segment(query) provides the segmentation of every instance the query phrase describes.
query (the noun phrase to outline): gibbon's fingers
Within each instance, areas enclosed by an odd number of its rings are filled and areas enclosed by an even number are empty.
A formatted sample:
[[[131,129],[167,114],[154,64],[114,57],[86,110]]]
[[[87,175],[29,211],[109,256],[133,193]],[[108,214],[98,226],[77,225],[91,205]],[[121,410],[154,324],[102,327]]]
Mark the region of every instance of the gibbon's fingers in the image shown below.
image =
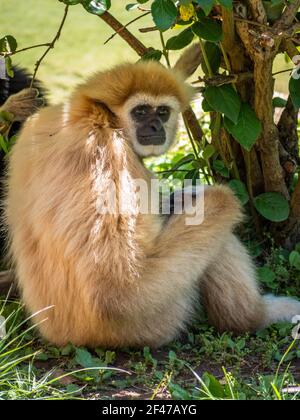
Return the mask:
[[[34,88],[29,88],[23,90],[17,94],[10,96],[5,103],[1,108],[1,110],[11,113],[14,117],[14,121],[22,122],[26,120],[30,116],[35,113],[38,109],[44,105],[44,100],[39,97],[39,91]]]
[[[199,44],[194,44],[186,50],[185,51],[181,56],[176,63],[174,67],[174,70],[182,75],[185,81],[187,79],[193,75],[201,63],[202,59],[202,55],[201,51],[200,46]]]

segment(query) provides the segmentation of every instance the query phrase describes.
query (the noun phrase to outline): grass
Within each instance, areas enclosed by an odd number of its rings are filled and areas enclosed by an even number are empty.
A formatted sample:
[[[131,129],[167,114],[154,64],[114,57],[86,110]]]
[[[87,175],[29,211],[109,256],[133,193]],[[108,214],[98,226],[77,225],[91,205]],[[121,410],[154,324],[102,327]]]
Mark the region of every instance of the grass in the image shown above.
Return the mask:
[[[14,334],[18,336],[17,343],[22,336],[21,345],[17,346],[11,343],[12,338],[4,339],[5,350],[0,351],[0,399],[65,399],[74,398],[97,399],[125,399],[132,398],[141,399],[268,399],[272,400],[298,398],[297,390],[291,394],[286,391],[297,386],[299,379],[299,347],[296,342],[291,349],[291,326],[286,324],[277,325],[266,331],[258,333],[254,336],[234,337],[230,334],[219,335],[205,323],[199,321],[181,339],[172,343],[167,347],[152,352],[148,347],[140,351],[129,349],[118,351],[103,349],[90,350],[69,345],[62,349],[48,345],[37,338],[32,330],[20,327]],[[7,348],[13,348],[13,354],[6,355]],[[110,366],[118,369],[111,371]],[[8,303],[8,312],[12,311]],[[120,372],[118,368],[126,371]]]
[[[200,314],[188,331],[167,347],[155,351],[145,348],[139,351],[131,349],[114,350],[77,348],[70,344],[64,348],[57,348],[42,341],[32,327],[18,301],[8,301],[3,298],[0,308],[0,335],[3,328],[2,316],[6,321],[4,338],[0,339],[0,399],[66,399],[73,398],[96,399],[124,399],[131,398],[166,399],[298,399],[297,385],[300,381],[300,352],[299,341],[293,342],[291,325],[281,324],[256,334],[237,337],[228,333],[220,335],[210,327]],[[98,69],[104,69],[124,60],[136,61],[137,57],[120,38],[115,37],[107,47],[102,44],[113,33],[100,19],[85,12],[80,6],[72,7],[60,41],[41,66],[38,77],[48,86],[51,102],[58,102],[64,99],[76,84]],[[43,42],[48,42],[54,37],[63,13],[63,5],[54,0],[29,0],[25,2],[6,0],[1,6],[0,23],[1,35],[12,34],[18,39],[20,48]],[[297,260],[281,250],[275,249],[269,254],[265,255],[261,244],[249,243],[249,247],[260,263],[259,276],[266,291],[300,296],[300,248],[295,250],[299,255]],[[14,63],[18,63],[32,71],[35,63],[42,53],[42,48],[25,52],[14,57]],[[135,12],[128,14],[124,7],[127,2],[116,2],[113,10],[123,23],[136,16]],[[153,34],[141,36],[138,32],[139,24],[134,24],[131,29],[148,45],[159,45],[159,40]],[[173,155],[149,163],[153,167],[163,170],[169,169]],[[287,73],[277,77],[277,89],[283,92],[287,90]],[[275,71],[290,67],[281,57],[276,62]],[[147,17],[141,26],[151,26],[152,22]],[[186,153],[186,144],[184,138],[181,142],[182,150]]]
[[[0,315],[6,319],[6,334],[0,342],[0,399],[131,399],[194,399],[275,400],[298,399],[300,390],[300,340],[293,340],[294,326],[284,323],[275,325],[256,334],[236,336],[230,333],[219,334],[210,327],[200,310],[196,320],[180,338],[164,348],[153,351],[146,347],[142,351],[128,348],[120,350],[98,348],[94,349],[80,348],[70,344],[63,348],[58,348],[41,340],[25,315],[22,307],[18,301],[4,301],[0,307]],[[265,266],[269,271],[269,276],[260,275],[266,291],[275,291],[280,294],[293,294],[300,295],[300,267],[294,267],[289,255],[284,251],[274,248],[270,255],[264,255]],[[258,251],[257,244],[249,244],[262,259],[264,250]],[[270,273],[276,277],[269,283]]]

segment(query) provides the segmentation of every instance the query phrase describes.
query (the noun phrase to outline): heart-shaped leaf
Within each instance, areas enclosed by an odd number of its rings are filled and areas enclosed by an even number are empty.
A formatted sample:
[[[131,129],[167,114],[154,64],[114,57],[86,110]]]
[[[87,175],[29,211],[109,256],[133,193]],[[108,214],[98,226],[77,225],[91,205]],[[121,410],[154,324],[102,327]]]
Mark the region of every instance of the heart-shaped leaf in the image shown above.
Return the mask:
[[[289,90],[291,98],[295,108],[298,109],[300,108],[300,78],[298,79],[293,77],[290,79],[289,86]]]
[[[192,29],[195,34],[196,35],[202,39],[213,42],[218,42],[222,40],[223,38],[223,33],[221,24],[209,18],[204,18],[197,22],[192,25]]]
[[[101,15],[111,8],[111,0],[83,0],[82,3],[83,6],[89,13],[97,15]]]
[[[226,117],[224,120],[225,127],[228,131],[235,139],[242,146],[248,151],[250,151],[260,135],[262,130],[262,126],[255,113],[252,109],[248,104],[242,104],[240,112],[237,123],[235,124],[230,120]]]
[[[231,120],[235,125],[238,121],[241,107],[241,100],[239,96],[230,84],[217,87],[213,86],[207,87],[205,91],[204,96],[208,103],[214,110],[223,114]]]
[[[173,1],[169,0],[154,0],[154,1],[151,7],[152,16],[155,23],[159,30],[164,31],[170,28],[176,21],[178,12],[176,7]]]
[[[255,207],[260,214],[268,220],[275,222],[282,222],[288,219],[290,211],[289,204],[285,197],[279,193],[273,192],[268,192],[270,193],[265,193],[258,196],[254,199],[254,203]]]
[[[166,44],[166,48],[169,50],[180,50],[184,48],[190,44],[193,40],[194,38],[194,34],[191,28],[187,28],[178,35],[173,37],[168,40]]]

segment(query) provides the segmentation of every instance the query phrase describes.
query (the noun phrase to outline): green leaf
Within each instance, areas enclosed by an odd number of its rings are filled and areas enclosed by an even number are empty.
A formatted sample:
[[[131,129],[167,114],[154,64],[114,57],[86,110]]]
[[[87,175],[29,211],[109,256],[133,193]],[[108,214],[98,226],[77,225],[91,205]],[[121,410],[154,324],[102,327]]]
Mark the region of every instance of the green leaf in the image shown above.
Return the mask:
[[[223,114],[236,124],[238,121],[239,116],[241,107],[241,99],[237,93],[231,85],[224,85],[219,87],[211,86],[206,88],[204,95],[205,98],[209,104],[214,110]]]
[[[292,77],[290,80],[289,85],[289,90],[292,101],[295,108],[298,109],[300,108],[300,78],[298,79]]]
[[[272,289],[276,286],[275,279],[276,281],[276,276],[275,274],[269,267],[265,266],[257,269],[257,271],[259,278],[260,282]]]
[[[173,37],[168,40],[166,44],[166,48],[169,50],[180,50],[184,48],[190,44],[193,40],[194,38],[194,34],[191,28],[187,28],[178,35]]]
[[[6,35],[6,36],[0,39],[0,51],[3,52],[10,53],[14,53],[17,49],[18,45],[16,40],[13,36],[9,35]]]
[[[80,348],[76,348],[75,361],[77,364],[84,368],[88,368],[93,367],[93,363],[92,361],[93,359],[91,354],[86,349]]]
[[[217,73],[220,67],[221,61],[221,52],[219,47],[217,44],[210,42],[205,42],[204,46],[207,56],[209,62],[213,73]],[[203,72],[207,75],[209,74],[208,70],[204,61],[203,61],[201,65]]]
[[[300,256],[299,252],[295,251],[292,251],[289,257],[289,261],[290,265],[300,271]]]
[[[248,151],[250,151],[260,135],[262,130],[262,126],[255,113],[252,109],[248,104],[242,104],[240,112],[237,123],[235,124],[227,118],[224,119],[224,123],[225,127],[228,131],[242,147]]]
[[[288,201],[280,193],[272,192],[268,192],[270,193],[265,193],[258,196],[254,199],[254,203],[255,207],[260,214],[268,220],[275,222],[282,222],[287,220],[289,216],[290,210]]]
[[[287,100],[284,99],[280,97],[274,97],[272,102],[273,106],[273,108],[285,108],[287,104]]]
[[[223,385],[212,375],[207,372],[203,374],[202,379],[205,385],[213,397],[221,399],[226,397],[225,392]],[[205,391],[203,390],[203,392],[207,392]]]
[[[136,9],[139,7],[139,3],[131,3],[126,5],[126,10],[129,11]]]
[[[230,10],[234,9],[233,8],[233,0],[218,0],[218,3],[222,6]]]
[[[208,16],[212,9],[214,4],[214,0],[195,0],[198,5],[202,8],[207,16]]]
[[[174,3],[170,0],[154,0],[154,1],[151,7],[152,16],[155,23],[159,30],[164,31],[168,29],[175,24],[177,17],[178,12],[176,7]]]
[[[208,144],[204,149],[202,155],[205,160],[208,160],[215,154],[216,150],[214,146],[210,144]]]
[[[11,57],[7,56],[6,58],[5,56],[5,63],[7,75],[12,78],[14,77],[14,70],[13,70]]]
[[[194,154],[188,154],[188,155],[183,157],[183,158],[176,162],[174,166],[173,165],[172,170],[176,170],[183,166],[183,165],[193,162],[195,158]]]
[[[218,160],[215,160],[213,163],[213,167],[215,171],[221,175],[221,176],[225,178],[229,178],[230,174],[229,170],[222,161]]]
[[[223,38],[223,33],[221,24],[209,18],[204,18],[200,20],[202,21],[197,22],[192,25],[192,29],[195,34],[196,35],[202,39],[213,42],[218,42],[222,40]]]
[[[162,51],[158,50],[152,50],[143,55],[142,60],[147,60],[160,61],[160,60],[162,56]]]
[[[263,1],[263,4],[267,14],[268,20],[268,21],[272,23],[278,19],[282,14],[283,10],[285,6],[285,1],[283,0],[274,0],[272,1]]]
[[[8,154],[9,151],[7,143],[5,139],[1,134],[0,136],[0,149],[1,149],[6,153],[4,154]]]
[[[202,102],[202,108],[204,112],[213,112],[214,110],[209,104],[205,98],[204,98]]]
[[[232,189],[236,196],[240,201],[242,205],[246,205],[249,201],[249,195],[246,187],[244,183],[239,180],[231,180],[228,185]]]
[[[82,0],[82,4],[83,6],[89,13],[97,15],[101,15],[111,8],[111,0]]]
[[[89,351],[83,348],[76,348],[75,356],[74,361],[79,365],[84,368],[103,367],[103,364],[101,360],[92,356]]]

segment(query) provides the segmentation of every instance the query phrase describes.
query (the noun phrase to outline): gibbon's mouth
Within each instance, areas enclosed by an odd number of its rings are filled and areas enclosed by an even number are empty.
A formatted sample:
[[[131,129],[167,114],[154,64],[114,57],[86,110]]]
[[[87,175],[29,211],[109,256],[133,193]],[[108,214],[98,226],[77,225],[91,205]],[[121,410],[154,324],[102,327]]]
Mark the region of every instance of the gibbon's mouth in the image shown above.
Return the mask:
[[[164,145],[166,141],[166,136],[164,135],[158,135],[156,136],[138,136],[138,141],[141,145],[145,146],[149,146],[153,145],[156,146],[160,145]]]

